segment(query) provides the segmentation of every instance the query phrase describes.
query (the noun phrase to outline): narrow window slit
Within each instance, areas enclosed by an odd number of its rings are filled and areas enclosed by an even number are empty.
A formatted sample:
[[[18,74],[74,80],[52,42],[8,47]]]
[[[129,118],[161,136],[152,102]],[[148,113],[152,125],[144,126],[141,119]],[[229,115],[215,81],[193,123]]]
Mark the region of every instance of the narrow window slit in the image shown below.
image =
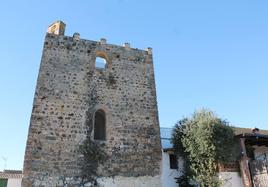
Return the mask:
[[[105,112],[102,110],[98,110],[95,112],[94,121],[94,139],[97,140],[105,140],[106,138],[106,119]]]

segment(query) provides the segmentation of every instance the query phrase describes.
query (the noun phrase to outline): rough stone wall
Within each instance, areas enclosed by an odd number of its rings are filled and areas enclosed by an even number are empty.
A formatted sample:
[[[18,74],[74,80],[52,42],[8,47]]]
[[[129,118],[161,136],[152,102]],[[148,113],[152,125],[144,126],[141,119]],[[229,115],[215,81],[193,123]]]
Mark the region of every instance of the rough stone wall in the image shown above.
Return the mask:
[[[52,186],[68,184],[78,184],[81,173],[82,157],[78,151],[78,147],[88,135],[92,135],[94,112],[98,109],[103,109],[106,114],[106,152],[109,158],[99,168],[100,176],[106,177],[115,176],[133,177],[144,176],[155,176],[160,175],[161,151],[158,114],[153,66],[151,50],[145,51],[132,48],[106,44],[105,40],[98,42],[80,39],[78,34],[72,37],[47,33],[45,40],[40,68],[33,105],[25,156],[23,186]],[[105,57],[108,64],[105,69],[95,69],[95,62],[96,56]]]

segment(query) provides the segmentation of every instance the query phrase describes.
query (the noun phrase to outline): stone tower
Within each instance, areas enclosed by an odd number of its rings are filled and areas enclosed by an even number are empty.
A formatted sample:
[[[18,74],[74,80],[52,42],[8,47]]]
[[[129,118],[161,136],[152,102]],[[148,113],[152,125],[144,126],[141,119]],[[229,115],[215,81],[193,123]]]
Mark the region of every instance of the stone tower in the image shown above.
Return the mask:
[[[105,144],[105,151],[107,155],[105,162],[98,165],[98,179],[103,186],[140,186],[160,186],[160,178],[161,148],[153,64],[151,47],[146,50],[133,49],[128,43],[122,46],[107,44],[105,39],[94,41],[80,39],[80,35],[76,33],[71,37],[64,35],[65,25],[61,20],[49,26],[45,39],[41,62],[34,100],[25,155],[22,187],[39,186],[81,186],[81,168],[84,164],[81,160],[82,156],[78,149],[88,136],[94,142]]]

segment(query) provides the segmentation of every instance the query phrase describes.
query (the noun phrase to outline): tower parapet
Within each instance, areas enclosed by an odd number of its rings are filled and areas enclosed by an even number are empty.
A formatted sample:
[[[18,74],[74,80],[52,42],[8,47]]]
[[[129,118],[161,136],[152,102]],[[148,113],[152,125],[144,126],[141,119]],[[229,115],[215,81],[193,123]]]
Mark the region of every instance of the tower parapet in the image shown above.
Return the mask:
[[[48,27],[47,33],[49,33],[57,35],[64,35],[65,31],[66,24],[64,22],[60,21],[57,21],[55,22]]]

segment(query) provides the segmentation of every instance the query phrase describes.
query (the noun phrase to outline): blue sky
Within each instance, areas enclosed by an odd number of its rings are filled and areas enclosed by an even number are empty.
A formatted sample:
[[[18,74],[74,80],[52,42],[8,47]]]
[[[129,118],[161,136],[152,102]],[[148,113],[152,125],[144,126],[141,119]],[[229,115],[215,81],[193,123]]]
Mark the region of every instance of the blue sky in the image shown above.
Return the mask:
[[[138,0],[124,0],[56,1],[48,0],[44,1],[36,0],[18,1],[10,0],[0,2],[0,17],[1,23],[0,34],[1,38],[0,51],[0,145],[0,171],[5,166],[2,157],[7,157],[6,168],[13,169],[22,169],[24,152],[26,141],[35,87],[46,29],[54,20],[62,20],[67,24],[66,35],[72,36],[74,32],[79,32],[84,39],[98,40],[104,37],[109,43],[121,45],[126,42],[130,42],[132,47],[144,49],[152,46],[153,51],[158,102],[159,116],[161,126],[170,127],[178,120],[185,116],[191,115],[196,109],[207,108],[216,112],[218,116],[229,121],[232,125],[244,127],[257,127],[267,129],[268,103],[268,21],[267,0],[226,0],[222,1],[208,0],[176,0],[172,1]]]

